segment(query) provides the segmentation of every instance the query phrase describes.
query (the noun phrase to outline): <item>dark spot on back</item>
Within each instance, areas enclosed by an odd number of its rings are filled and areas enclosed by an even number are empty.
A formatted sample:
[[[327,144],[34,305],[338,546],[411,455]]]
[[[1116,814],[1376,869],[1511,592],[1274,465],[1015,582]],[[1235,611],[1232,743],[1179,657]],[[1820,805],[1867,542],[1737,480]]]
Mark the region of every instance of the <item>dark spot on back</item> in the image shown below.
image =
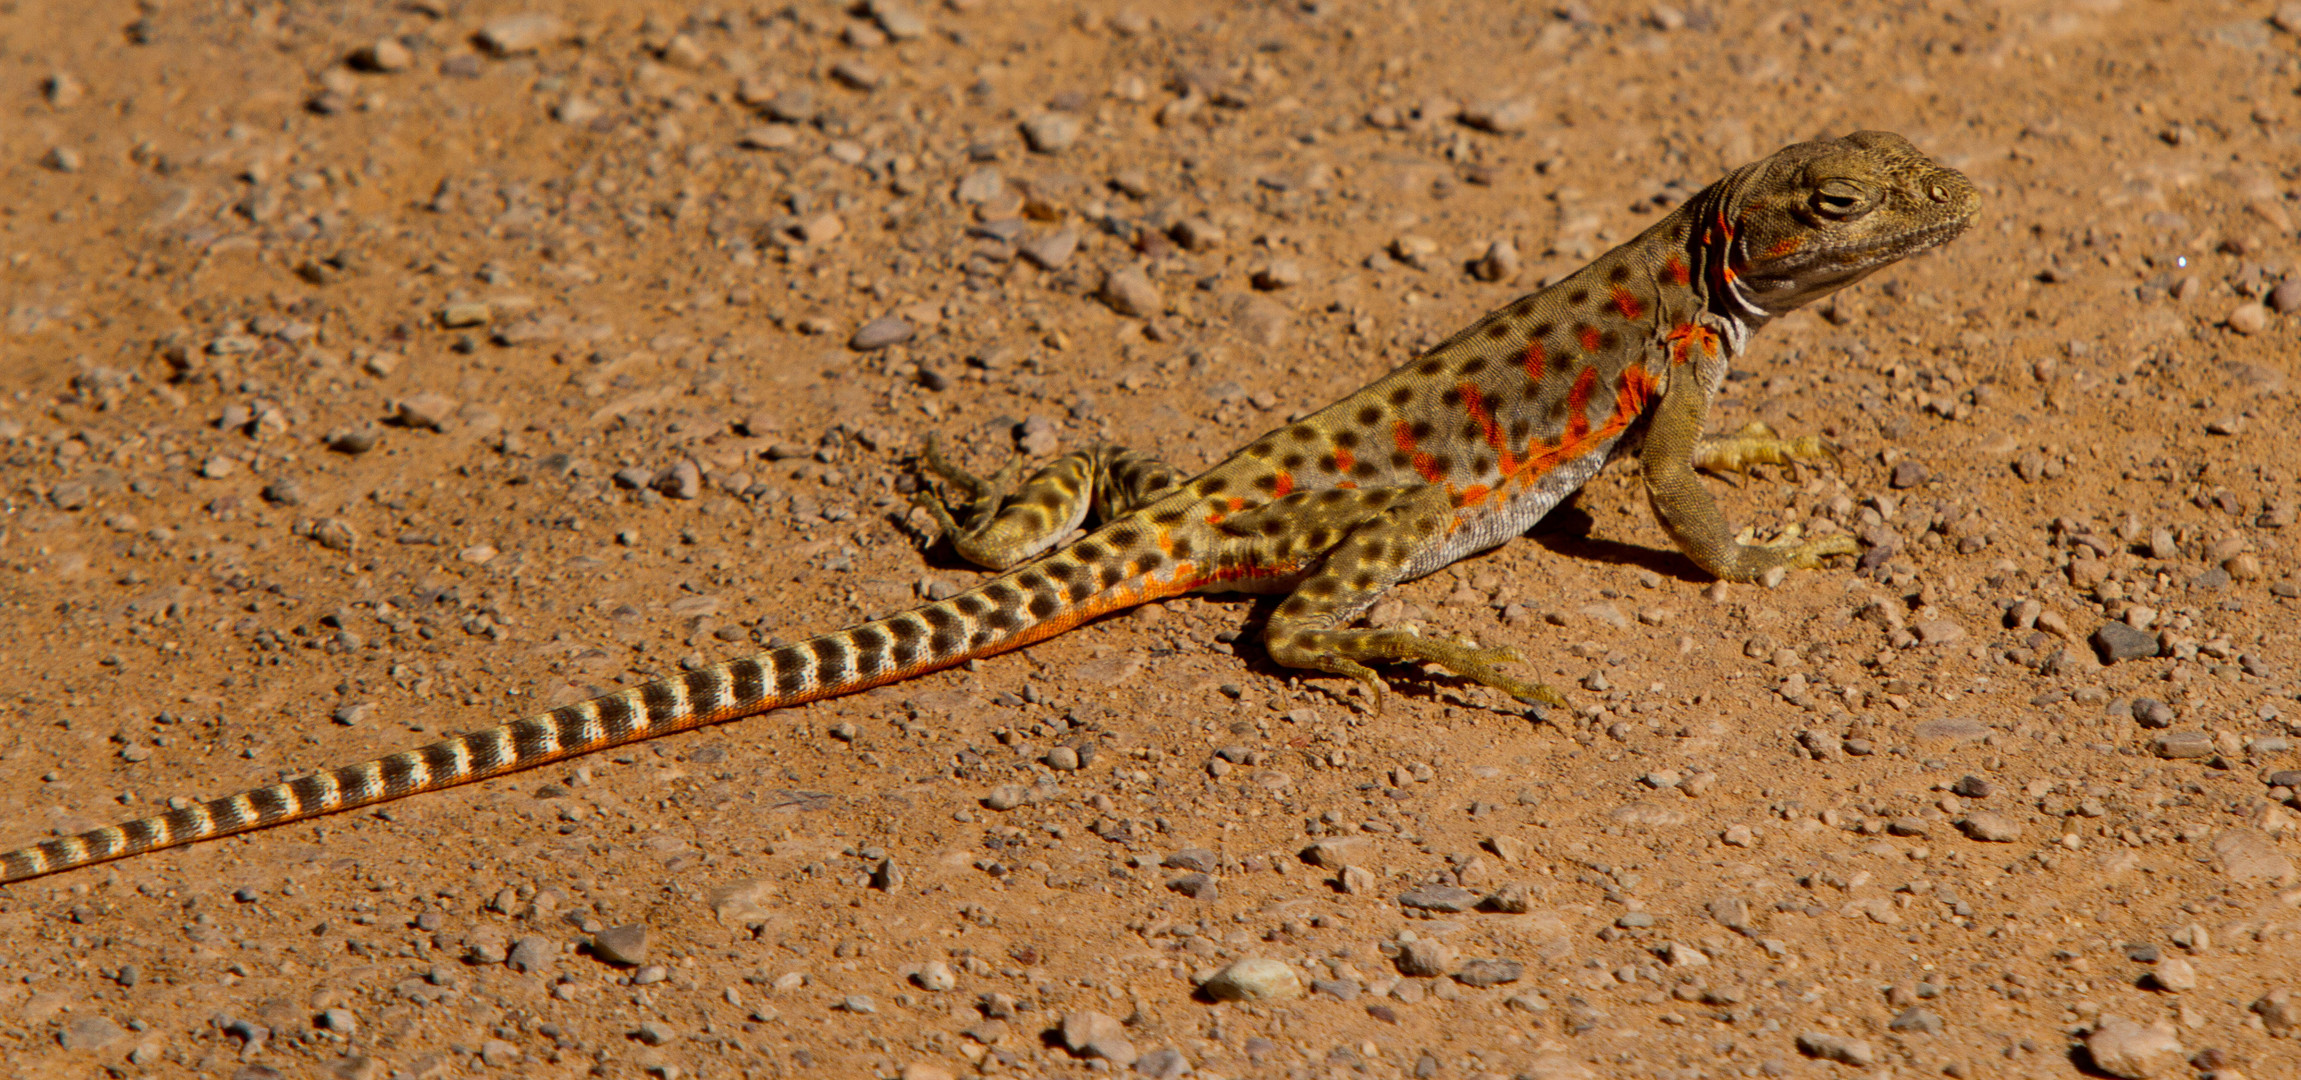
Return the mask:
[[[1301,452],[1287,454],[1282,457],[1280,463],[1283,468],[1290,471],[1300,469],[1307,459]]]
[[[1441,403],[1449,409],[1457,408],[1462,404],[1463,396],[1459,388],[1450,388],[1441,393]]]
[[[1468,378],[1475,376],[1484,369],[1488,362],[1484,357],[1473,357],[1463,363],[1458,370],[1461,377]]]
[[[1415,441],[1419,442],[1428,439],[1434,432],[1434,426],[1429,421],[1416,421],[1409,430]]]
[[[1423,361],[1418,369],[1419,373],[1425,376],[1434,376],[1443,370],[1444,364],[1443,360],[1436,357],[1432,357]]]
[[[1345,430],[1334,433],[1333,442],[1339,447],[1346,449],[1355,447],[1359,441],[1358,433],[1350,430]]]
[[[1628,279],[1630,273],[1629,268],[1625,265],[1618,263],[1608,270],[1607,279],[1610,283],[1618,284]]]
[[[1211,496],[1221,493],[1227,486],[1227,480],[1219,476],[1208,476],[1197,482],[1196,489],[1197,493],[1202,496]]]
[[[1389,396],[1390,403],[1396,407],[1403,408],[1411,403],[1416,395],[1412,387],[1403,385],[1394,389]]]
[[[1570,305],[1578,307],[1586,304],[1589,298],[1588,290],[1584,288],[1576,288],[1569,293],[1567,298]]]
[[[1506,321],[1497,320],[1484,327],[1483,335],[1490,340],[1501,340],[1509,336],[1509,327]]]
[[[1308,424],[1296,424],[1286,430],[1287,435],[1299,442],[1308,442],[1315,441],[1316,433]]]

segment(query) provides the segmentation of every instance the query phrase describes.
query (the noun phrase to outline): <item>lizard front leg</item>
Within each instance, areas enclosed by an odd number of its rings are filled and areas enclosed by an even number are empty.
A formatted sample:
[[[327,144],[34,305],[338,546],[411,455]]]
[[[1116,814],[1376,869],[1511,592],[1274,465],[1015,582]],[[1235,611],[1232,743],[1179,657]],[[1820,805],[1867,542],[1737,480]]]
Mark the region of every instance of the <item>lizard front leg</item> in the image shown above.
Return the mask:
[[[961,556],[993,570],[1006,570],[1048,550],[1085,521],[1091,509],[1105,522],[1155,500],[1179,482],[1183,475],[1168,464],[1122,447],[1104,444],[1062,455],[1015,486],[1013,478],[1022,466],[1012,459],[988,480],[975,477],[944,459],[931,436],[920,453],[921,468],[968,492],[970,499],[962,525],[933,491],[922,490],[914,501],[930,513]]]
[[[1563,705],[1563,698],[1550,688],[1502,673],[1496,666],[1522,659],[1507,648],[1481,649],[1457,642],[1423,638],[1403,630],[1354,628],[1347,625],[1401,578],[1417,552],[1442,541],[1453,508],[1444,490],[1435,486],[1328,491],[1287,497],[1224,521],[1223,527],[1236,535],[1261,538],[1267,550],[1261,555],[1283,565],[1302,561],[1315,565],[1266,624],[1265,639],[1271,658],[1280,664],[1346,675],[1368,686],[1378,709],[1386,686],[1369,664],[1431,662],[1468,679],[1494,687],[1527,704]],[[1274,533],[1264,527],[1274,521],[1286,527]]]
[[[1657,519],[1679,548],[1704,570],[1727,581],[1753,581],[1777,567],[1805,569],[1818,566],[1826,556],[1856,553],[1858,546],[1852,537],[1841,534],[1776,545],[1752,545],[1739,542],[1696,472],[1701,468],[1738,470],[1754,463],[1782,463],[1824,453],[1820,440],[1781,440],[1761,425],[1746,428],[1734,439],[1709,441],[1700,436],[1706,418],[1709,383],[1698,370],[1680,370],[1656,405],[1640,455],[1649,500]]]

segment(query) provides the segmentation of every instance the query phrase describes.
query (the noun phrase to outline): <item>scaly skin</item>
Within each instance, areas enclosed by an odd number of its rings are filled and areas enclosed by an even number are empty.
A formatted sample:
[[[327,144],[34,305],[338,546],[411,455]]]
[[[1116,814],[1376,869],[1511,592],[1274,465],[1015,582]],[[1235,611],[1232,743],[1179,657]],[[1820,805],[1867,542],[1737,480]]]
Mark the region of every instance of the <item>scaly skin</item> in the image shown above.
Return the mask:
[[[928,447],[922,463],[969,493],[971,525],[961,526],[937,500],[926,504],[964,555],[1003,574],[945,601],[399,754],[0,854],[0,881],[13,882],[159,848],[406,797],[661,735],[869,688],[1033,643],[1110,612],[1199,589],[1286,593],[1265,633],[1271,658],[1291,666],[1343,674],[1382,690],[1370,664],[1429,661],[1528,702],[1558,702],[1556,693],[1497,670],[1511,653],[1349,625],[1387,589],[1524,532],[1614,457],[1637,455],[1657,519],[1702,570],[1738,582],[1855,550],[1843,535],[1772,547],[1738,543],[1695,471],[1816,461],[1831,451],[1817,439],[1783,440],[1760,428],[1712,442],[1700,438],[1710,399],[1732,359],[1764,322],[1961,233],[1979,204],[1964,176],[1930,162],[1898,135],[1867,132],[1794,145],[1728,175],[1630,241],[1557,284],[1505,306],[1390,374],[1312,416],[1263,436],[1197,478],[1116,446],[1070,453],[1008,491],[1014,468],[984,482],[959,472]],[[1036,560],[1092,511],[1104,522],[1085,538]]]

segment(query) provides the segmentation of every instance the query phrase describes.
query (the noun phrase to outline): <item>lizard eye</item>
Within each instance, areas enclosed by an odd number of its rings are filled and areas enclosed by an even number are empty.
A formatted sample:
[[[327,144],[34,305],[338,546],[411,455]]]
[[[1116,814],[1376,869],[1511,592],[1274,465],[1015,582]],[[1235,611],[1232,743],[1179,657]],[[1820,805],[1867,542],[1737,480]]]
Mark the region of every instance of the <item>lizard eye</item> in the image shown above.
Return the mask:
[[[1870,208],[1867,193],[1858,185],[1846,180],[1833,178],[1818,184],[1810,199],[1810,204],[1815,212],[1825,217],[1840,220],[1848,220],[1862,215]]]

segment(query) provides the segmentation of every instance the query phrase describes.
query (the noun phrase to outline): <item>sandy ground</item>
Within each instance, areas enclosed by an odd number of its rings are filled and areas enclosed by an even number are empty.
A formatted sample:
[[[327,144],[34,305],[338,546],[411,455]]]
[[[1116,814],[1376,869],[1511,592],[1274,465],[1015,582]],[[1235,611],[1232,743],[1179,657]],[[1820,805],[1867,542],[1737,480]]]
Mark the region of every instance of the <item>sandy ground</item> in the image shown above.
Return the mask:
[[[0,4],[0,567],[0,815],[12,844],[383,752],[916,602],[975,578],[909,506],[915,448],[939,432],[977,467],[1107,436],[1198,466],[1601,251],[1732,166],[1813,134],[1892,129],[1976,179],[1988,203],[1967,237],[1764,332],[1713,417],[1830,435],[1843,465],[1716,486],[1738,520],[1852,530],[1871,550],[1771,588],[1713,585],[1667,545],[1625,467],[1524,540],[1399,590],[1374,619],[1518,647],[1574,704],[1537,722],[1481,688],[1403,672],[1387,711],[1263,657],[1251,601],[1184,599],[919,681],[388,806],[79,871],[0,891],[0,1071],[22,1076],[1208,1077],[2301,1076],[2301,847],[2293,371],[2301,9],[2214,2],[1637,6],[1429,1],[571,7],[553,20],[501,4],[15,3]],[[1306,996],[1217,1004],[1197,984],[1245,959]],[[1135,266],[1158,290],[1139,316],[1097,298],[1106,272]]]

